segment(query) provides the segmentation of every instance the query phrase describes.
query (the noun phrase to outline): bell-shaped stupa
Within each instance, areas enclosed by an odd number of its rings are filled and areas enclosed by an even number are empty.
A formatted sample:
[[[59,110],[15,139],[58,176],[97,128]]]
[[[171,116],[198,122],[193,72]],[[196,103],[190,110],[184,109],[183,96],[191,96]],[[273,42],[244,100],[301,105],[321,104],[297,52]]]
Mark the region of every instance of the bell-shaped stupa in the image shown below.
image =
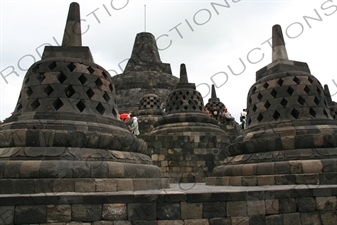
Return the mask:
[[[220,150],[229,144],[230,139],[222,129],[218,125],[218,121],[205,113],[203,99],[199,91],[197,91],[194,82],[189,84],[185,65],[182,64],[180,70],[180,81],[172,92],[170,92],[165,102],[165,114],[154,125],[154,129],[149,133],[143,137],[146,141],[148,145],[148,151],[152,153],[153,162],[161,168],[163,177],[169,177],[171,182],[203,182],[206,177],[210,175],[214,167],[221,164],[225,157]]]
[[[328,85],[324,85],[324,92],[326,100],[327,100],[330,111],[331,116],[336,120],[337,120],[337,103],[333,101],[332,100],[332,99]]]
[[[150,189],[157,189],[169,185],[165,179],[160,179],[160,169],[152,164],[150,157],[142,153],[146,152],[146,143],[129,132],[126,126],[118,117],[114,85],[108,72],[94,62],[89,48],[81,45],[80,11],[78,3],[71,3],[65,29],[62,46],[46,46],[41,60],[32,65],[25,76],[20,95],[13,115],[0,126],[0,168],[4,170],[0,180],[0,194],[20,193],[102,191],[112,191]]]
[[[225,104],[222,102],[220,100],[217,96],[214,85],[212,85],[211,92],[211,98],[208,99],[208,103],[204,107],[210,111],[215,109],[216,110],[222,112],[224,108],[226,108]]]
[[[164,104],[160,98],[156,95],[152,85],[152,79],[150,79],[149,82],[149,88],[147,92],[140,101],[138,110],[134,111],[133,112],[131,116],[135,116],[138,118],[139,130],[141,135],[147,134],[153,130],[154,126],[153,126],[155,122],[163,116],[163,110]]]
[[[149,87],[150,80],[157,96],[164,102],[168,94],[168,93],[172,91],[179,80],[178,78],[172,75],[170,64],[161,61],[155,37],[150,33],[147,32],[137,33],[135,40],[131,56],[122,74],[119,74],[112,77],[112,80],[116,88],[116,97],[118,106],[121,113],[130,113],[136,111],[139,107],[140,96],[146,95],[151,87]]]
[[[206,182],[210,184],[231,185],[268,185],[299,184],[336,184],[337,140],[337,123],[330,114],[329,106],[324,94],[324,89],[316,77],[312,75],[306,63],[288,60],[287,53],[280,25],[274,25],[272,39],[272,63],[256,72],[256,83],[250,88],[247,99],[247,128],[234,141],[228,148],[229,157],[225,160],[224,165],[215,168],[212,175],[218,178],[211,178]]]

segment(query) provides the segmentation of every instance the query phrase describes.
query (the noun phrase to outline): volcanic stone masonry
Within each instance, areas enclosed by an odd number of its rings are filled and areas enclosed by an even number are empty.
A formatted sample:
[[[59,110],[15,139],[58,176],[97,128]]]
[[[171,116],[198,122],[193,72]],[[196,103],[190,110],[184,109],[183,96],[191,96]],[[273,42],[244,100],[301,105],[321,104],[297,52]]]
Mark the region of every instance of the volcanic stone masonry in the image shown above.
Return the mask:
[[[0,225],[24,225],[28,224],[53,225],[309,225],[337,225],[336,122],[329,113],[329,107],[334,106],[327,87],[323,89],[316,78],[311,75],[306,64],[287,59],[280,27],[275,25],[273,35],[274,56],[271,64],[257,72],[257,81],[248,93],[248,128],[241,132],[231,146],[229,133],[217,127],[217,121],[205,114],[202,97],[193,84],[188,82],[185,65],[181,65],[180,82],[169,73],[169,65],[160,63],[157,51],[148,51],[154,48],[152,35],[147,33],[137,34],[136,43],[144,47],[129,62],[132,69],[122,75],[130,78],[125,84],[131,84],[132,76],[138,76],[130,94],[137,93],[137,97],[127,95],[127,85],[120,96],[142,104],[133,109],[141,119],[154,118],[153,130],[142,136],[146,138],[147,144],[130,133],[123,122],[119,120],[114,86],[108,72],[94,62],[89,48],[81,45],[80,19],[79,4],[71,3],[62,46],[58,47],[46,46],[42,59],[31,66],[24,79],[19,99],[13,115],[0,125]],[[222,161],[222,157],[226,160],[224,165],[215,168],[211,178],[206,178],[207,186],[203,183],[181,183],[192,181],[200,182],[210,175],[212,168]],[[153,78],[154,84],[139,92],[142,87],[141,79],[148,81]],[[163,175],[182,182],[168,185],[168,180],[159,176],[162,170]],[[161,115],[160,103],[166,99],[165,114]],[[162,168],[153,165],[148,154],[153,151],[152,159]],[[215,90],[210,101],[217,101]],[[143,129],[151,129],[149,122]],[[145,44],[150,38],[153,45]],[[141,38],[144,42],[139,44],[137,38]],[[238,185],[233,187],[223,185]]]
[[[337,118],[337,103],[333,101],[332,100],[332,99],[329,89],[328,85],[324,85],[324,93],[326,100],[327,100],[330,111],[331,116],[336,120]]]
[[[150,133],[153,129],[154,127],[154,123],[160,119],[163,115],[164,114],[164,110],[162,107],[163,103],[161,99],[155,94],[152,83],[152,79],[150,77],[149,82],[149,87],[148,91],[143,97],[140,101],[138,109],[132,112],[131,116],[136,116],[138,119],[138,123],[140,134],[142,135]]]
[[[118,117],[114,87],[109,74],[105,69],[94,63],[89,48],[81,46],[80,25],[80,15],[78,3],[72,3],[70,7],[62,47],[46,46],[41,60],[33,64],[29,69],[24,79],[19,99],[13,115],[0,126],[0,194],[18,193],[79,192],[91,192],[133,190],[156,189],[168,186],[167,179],[160,179],[160,169],[152,164],[150,157],[144,154],[146,150],[146,143],[142,140],[138,139],[128,131],[126,126]]]
[[[152,155],[153,163],[161,168],[163,177],[169,178],[171,182],[203,182],[205,178],[210,175],[214,167],[218,165],[226,156],[220,153],[220,149],[224,148],[229,144],[230,140],[229,136],[217,125],[218,121],[208,115],[205,114],[202,95],[197,91],[194,82],[189,84],[185,65],[182,64],[180,70],[180,81],[172,92],[171,91],[166,99],[165,108],[165,114],[155,122],[153,131],[141,137],[148,143],[148,150]]]
[[[306,63],[288,60],[287,54],[280,25],[274,25],[272,34],[273,62],[256,72],[256,83],[250,88],[247,99],[247,127],[233,142],[228,149],[228,157],[222,166],[216,167],[213,172],[213,177],[208,179],[206,183],[212,185],[242,185],[246,186],[263,185],[308,184],[337,184],[337,171],[336,167],[337,157],[337,121],[332,118],[327,100],[326,100],[323,88],[317,78],[312,75]]]
[[[121,113],[130,113],[137,110],[139,107],[140,96],[144,96],[152,87],[155,91],[155,94],[164,102],[168,94],[173,90],[174,86],[178,83],[179,79],[172,75],[170,64],[164,63],[161,62],[155,38],[151,33],[144,32],[137,34],[131,56],[125,68],[123,73],[112,77],[112,82],[114,83],[116,90],[116,97],[118,108]],[[153,85],[149,88],[150,79]]]
[[[227,134],[230,138],[231,143],[238,135],[241,128],[235,120],[231,121],[227,121],[224,117],[221,117],[221,122],[219,125],[220,128],[226,132],[226,136]],[[216,110],[218,112],[223,112],[224,108],[226,108],[225,104],[222,102],[220,100],[217,96],[214,85],[212,85],[211,92],[211,98],[208,99],[208,103],[205,106],[205,108],[209,110],[210,113],[212,110]]]

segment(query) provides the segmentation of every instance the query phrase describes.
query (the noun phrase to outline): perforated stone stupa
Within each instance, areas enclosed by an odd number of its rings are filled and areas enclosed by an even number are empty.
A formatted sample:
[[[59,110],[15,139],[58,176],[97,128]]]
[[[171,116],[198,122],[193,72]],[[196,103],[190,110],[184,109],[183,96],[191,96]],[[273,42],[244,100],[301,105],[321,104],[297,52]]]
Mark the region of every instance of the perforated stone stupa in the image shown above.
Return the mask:
[[[229,138],[224,131],[220,129],[215,119],[205,114],[202,95],[197,91],[194,82],[189,84],[185,65],[182,64],[180,70],[180,81],[172,92],[169,93],[165,103],[165,115],[154,124],[154,129],[148,134],[143,137],[148,144],[148,150],[152,153],[152,157],[154,164],[160,166],[164,177],[169,177],[171,182],[201,182],[209,175],[215,166],[220,164],[220,161],[226,157],[220,153],[219,149],[224,147],[229,144]]]
[[[226,108],[225,104],[222,102],[220,100],[217,96],[214,85],[212,85],[211,90],[211,98],[208,99],[208,103],[205,105],[205,109],[206,108],[210,111],[214,109],[218,110],[218,111],[222,112],[224,108]]]
[[[337,156],[337,122],[332,118],[322,85],[315,76],[311,75],[306,63],[288,60],[287,54],[280,25],[274,25],[273,30],[272,46],[273,50],[273,59],[272,63],[258,71],[256,75],[256,83],[250,88],[247,99],[247,122],[248,128],[234,140],[233,144],[229,146],[228,151],[229,156],[225,161],[224,165],[215,168],[213,172],[214,177],[207,180],[207,184],[226,185],[259,185],[290,184],[337,184],[336,168]]]
[[[225,134],[229,136],[231,141],[232,141],[238,136],[240,128],[238,124],[235,120],[230,121],[226,120],[222,115],[220,118],[220,122],[219,127],[227,133]],[[211,90],[211,98],[208,99],[208,103],[205,106],[206,110],[207,108],[212,115],[212,111],[215,110],[220,113],[222,113],[224,109],[225,108],[226,108],[225,104],[218,98],[216,92],[215,87],[216,86],[212,85]]]
[[[136,116],[138,119],[138,123],[140,134],[143,135],[148,133],[152,131],[154,127],[154,123],[163,116],[163,103],[161,99],[155,94],[152,83],[152,79],[150,79],[149,82],[149,89],[148,91],[143,97],[140,101],[138,110],[134,111],[133,110],[132,116]]]
[[[332,99],[329,89],[328,85],[324,85],[324,93],[326,100],[327,100],[330,111],[331,116],[336,120],[337,120],[337,103],[333,101],[332,100]]]
[[[62,46],[46,46],[43,55],[42,60],[35,63],[30,67],[24,79],[21,92],[14,113],[0,128],[0,194],[16,193],[83,192],[157,189],[168,186],[167,179],[160,179],[160,169],[152,164],[150,157],[141,153],[146,152],[146,144],[128,131],[125,124],[119,120],[114,87],[109,73],[102,67],[94,63],[89,47],[82,47],[81,38],[80,15],[78,3],[71,3],[69,11]]]
[[[178,78],[172,75],[170,64],[161,62],[155,38],[151,33],[143,32],[137,34],[134,44],[131,56],[125,68],[123,73],[112,77],[112,81],[116,88],[116,97],[120,113],[127,112],[131,112],[136,111],[139,107],[140,96],[145,96],[151,88],[149,87],[150,79],[152,80],[153,87],[155,90],[155,94],[164,102],[168,94],[172,91],[179,80]]]

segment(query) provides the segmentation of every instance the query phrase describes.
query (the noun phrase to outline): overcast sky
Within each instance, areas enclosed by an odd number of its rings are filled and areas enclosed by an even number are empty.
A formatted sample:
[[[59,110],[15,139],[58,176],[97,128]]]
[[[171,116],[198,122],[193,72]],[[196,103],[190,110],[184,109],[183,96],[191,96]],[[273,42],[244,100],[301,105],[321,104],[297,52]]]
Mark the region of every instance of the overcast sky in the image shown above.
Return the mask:
[[[274,24],[280,24],[283,29],[289,59],[308,63],[311,73],[319,79],[323,85],[328,83],[333,101],[337,101],[337,0],[226,0],[215,0],[155,1],[117,0],[91,1],[79,0],[81,11],[83,37],[82,42],[84,46],[89,46],[96,63],[102,66],[113,75],[121,73],[131,52],[136,34],[144,31],[151,32],[156,38],[162,62],[170,63],[174,75],[179,77],[179,66],[182,62],[186,64],[189,81],[197,84],[197,89],[204,97],[205,105],[210,97],[209,90],[211,84],[215,84],[217,95],[237,120],[242,109],[246,107],[246,101],[248,90],[255,81],[255,72],[271,62],[271,50],[268,41],[271,37],[271,29]],[[57,45],[61,43],[70,1],[33,1],[0,0],[1,33],[0,40],[0,121],[8,117],[15,107],[26,71],[33,62],[40,60],[44,45]],[[146,7],[146,26],[145,21],[145,5]]]

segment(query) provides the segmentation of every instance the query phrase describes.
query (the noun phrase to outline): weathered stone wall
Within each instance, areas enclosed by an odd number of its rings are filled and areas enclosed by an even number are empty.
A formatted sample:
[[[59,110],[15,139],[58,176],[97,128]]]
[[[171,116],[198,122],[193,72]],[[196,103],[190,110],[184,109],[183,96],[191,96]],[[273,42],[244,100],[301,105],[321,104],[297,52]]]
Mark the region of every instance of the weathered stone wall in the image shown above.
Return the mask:
[[[214,189],[197,184],[189,184],[190,186],[181,186],[163,191],[149,192],[127,192],[123,194],[103,193],[98,194],[88,193],[84,194],[64,193],[60,195],[54,194],[22,195],[1,196],[0,203],[0,223],[4,225],[15,224],[80,225],[304,225],[308,224],[331,225],[337,224],[336,206],[337,186],[304,186],[300,187],[292,186],[274,188],[266,187],[248,191],[242,188],[226,190]]]
[[[204,182],[206,177],[211,176],[214,167],[220,165],[225,158],[227,157],[221,149],[224,149],[229,143],[229,137],[215,134],[212,135],[208,133],[206,134],[202,132],[181,132],[181,134],[172,135],[148,136],[141,137],[148,143],[148,151],[152,156],[153,164],[161,168],[162,178],[169,178],[170,182]]]

